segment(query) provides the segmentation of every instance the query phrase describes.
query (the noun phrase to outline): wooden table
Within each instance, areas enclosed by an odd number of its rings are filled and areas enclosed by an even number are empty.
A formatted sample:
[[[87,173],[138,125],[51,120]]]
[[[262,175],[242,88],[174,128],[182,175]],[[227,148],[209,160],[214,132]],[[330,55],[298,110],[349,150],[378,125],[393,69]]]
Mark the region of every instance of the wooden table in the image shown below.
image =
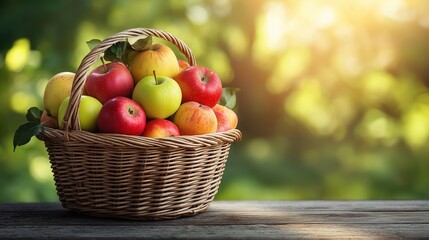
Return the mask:
[[[212,202],[209,208],[204,212],[193,217],[181,218],[175,220],[153,221],[138,221],[96,218],[77,214],[64,208],[58,203],[0,203],[0,239],[78,239],[82,238],[91,239],[276,239],[296,238],[305,239],[330,238],[401,239],[429,239],[429,200],[424,201],[218,201]]]

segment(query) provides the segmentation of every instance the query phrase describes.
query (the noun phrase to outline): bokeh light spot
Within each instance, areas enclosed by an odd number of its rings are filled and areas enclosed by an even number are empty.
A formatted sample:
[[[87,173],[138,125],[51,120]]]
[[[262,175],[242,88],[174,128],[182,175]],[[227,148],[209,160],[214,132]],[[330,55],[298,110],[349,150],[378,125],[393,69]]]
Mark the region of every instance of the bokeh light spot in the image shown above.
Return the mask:
[[[49,161],[47,157],[42,156],[33,157],[30,161],[29,167],[30,173],[35,180],[42,182],[52,179],[52,173]]]
[[[284,91],[294,78],[299,76],[307,67],[310,61],[311,54],[308,48],[304,47],[300,47],[298,48],[293,48],[287,51],[280,59],[276,66],[275,70],[270,78],[267,83],[267,89],[272,93],[278,94]]]
[[[337,120],[334,112],[330,107],[330,105],[323,93],[319,82],[315,79],[307,79],[302,82],[297,90],[292,93],[284,102],[284,108],[285,112],[301,121],[314,133],[318,135],[329,135],[334,131],[337,125]]]
[[[247,146],[248,151],[250,155],[253,159],[258,160],[267,160],[272,150],[270,144],[267,140],[260,138],[254,138],[256,139],[251,139]]]
[[[194,5],[192,5],[188,6],[187,11],[186,13],[189,20],[195,24],[200,25],[204,25],[202,24],[206,23],[209,18],[210,14],[208,10],[205,6],[198,4]]]
[[[429,105],[422,103],[416,102],[403,117],[403,132],[404,138],[408,145],[412,147],[412,148],[416,148],[424,146],[429,136]]]
[[[15,72],[19,72],[23,69],[27,62],[30,54],[30,42],[27,38],[22,38],[15,41],[11,49],[7,52],[5,62],[8,69]]]
[[[25,114],[29,108],[33,106],[38,102],[35,96],[31,94],[29,94],[23,91],[18,91],[13,94],[10,99],[10,103],[11,109],[18,113]]]

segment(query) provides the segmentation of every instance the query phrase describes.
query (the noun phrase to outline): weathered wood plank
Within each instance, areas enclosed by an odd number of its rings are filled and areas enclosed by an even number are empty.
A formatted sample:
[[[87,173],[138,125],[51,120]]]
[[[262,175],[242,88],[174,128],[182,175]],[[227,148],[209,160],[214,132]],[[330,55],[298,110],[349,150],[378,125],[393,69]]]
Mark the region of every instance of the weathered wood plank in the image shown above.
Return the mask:
[[[356,225],[338,224],[310,224],[264,225],[236,225],[214,226],[195,226],[191,225],[177,226],[108,226],[37,226],[33,226],[5,227],[1,229],[0,235],[2,239],[6,238],[39,239],[78,239],[82,238],[115,239],[222,239],[287,239],[291,238],[296,239],[309,239],[338,238],[343,239],[348,238],[359,239],[414,239],[419,238],[423,239],[429,237],[429,229],[427,224],[385,224],[381,225],[377,224],[360,224]]]
[[[159,225],[169,226],[190,225],[203,225],[256,224],[264,224],[268,225],[306,223],[304,224],[346,223],[355,224],[369,223],[382,224],[393,223],[410,224],[414,223],[429,224],[429,212],[423,212],[416,214],[413,212],[360,212],[332,211],[330,212],[317,210],[312,212],[305,211],[303,212],[290,212],[284,211],[259,213],[261,212],[247,212],[243,211],[229,212],[204,212],[193,217],[189,217],[173,220],[166,220],[161,222],[155,221],[145,221],[143,225],[150,225],[154,226]],[[28,211],[24,212],[12,212],[0,214],[0,226],[4,225],[25,226],[36,222],[40,225],[46,226],[58,224],[58,219],[61,219],[61,223],[65,225],[99,225],[112,226],[120,224],[124,224],[132,226],[138,226],[143,223],[139,221],[99,218],[91,217],[78,214],[68,211],[48,211],[44,212],[40,211]]]
[[[353,201],[337,201],[308,200],[304,201],[216,201],[211,204],[207,211],[223,211],[221,212],[235,211],[238,209],[245,209],[248,211],[256,212],[277,211],[281,210],[294,211],[311,211],[318,210],[329,211],[327,210],[336,211],[358,212],[363,211],[365,212],[370,211],[374,212],[381,211],[389,212],[398,211],[402,212],[407,211],[429,211],[429,201],[422,200],[402,201],[382,200],[384,201],[369,201],[365,200]]]
[[[81,238],[108,239],[250,239],[275,239],[294,238],[299,239],[330,238],[361,238],[368,239],[429,238],[429,201],[214,201],[208,210],[193,217],[162,221],[135,221],[92,217],[81,215],[65,209],[58,203],[30,203],[22,204],[0,203],[0,239],[26,239],[30,238],[41,239],[77,239]]]

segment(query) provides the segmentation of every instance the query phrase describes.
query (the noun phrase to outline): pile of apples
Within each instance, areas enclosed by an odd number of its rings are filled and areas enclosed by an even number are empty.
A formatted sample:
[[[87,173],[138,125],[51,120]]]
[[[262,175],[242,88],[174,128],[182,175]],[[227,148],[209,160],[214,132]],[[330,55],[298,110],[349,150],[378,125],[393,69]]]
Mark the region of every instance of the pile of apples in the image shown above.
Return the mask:
[[[236,128],[238,122],[238,118],[234,111],[218,103],[222,95],[222,82],[215,72],[203,66],[190,66],[185,60],[178,60],[174,52],[165,44],[157,43],[144,50],[137,53],[128,63],[116,62],[104,63],[90,72],[86,79],[83,92],[80,98],[79,118],[82,131],[135,135],[140,135],[148,137],[164,137],[184,135],[194,135],[221,132]],[[75,74],[70,72],[61,72],[52,77],[48,82],[44,94],[44,109],[41,119],[42,125],[54,128],[59,128],[59,124],[63,124],[64,116],[69,103],[72,84]]]

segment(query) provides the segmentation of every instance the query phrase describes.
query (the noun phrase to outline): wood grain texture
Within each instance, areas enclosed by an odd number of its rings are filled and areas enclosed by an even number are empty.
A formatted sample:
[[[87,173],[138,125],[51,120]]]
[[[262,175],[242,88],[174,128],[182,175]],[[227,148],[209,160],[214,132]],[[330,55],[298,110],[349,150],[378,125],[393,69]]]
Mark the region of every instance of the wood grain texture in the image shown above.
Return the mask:
[[[429,201],[216,201],[211,203],[208,209],[204,212],[192,217],[186,217],[173,220],[153,221],[138,221],[91,217],[75,213],[65,209],[58,203],[0,203],[0,239],[154,239],[284,239],[288,238],[301,239],[342,239],[346,238],[361,239],[429,239]]]

